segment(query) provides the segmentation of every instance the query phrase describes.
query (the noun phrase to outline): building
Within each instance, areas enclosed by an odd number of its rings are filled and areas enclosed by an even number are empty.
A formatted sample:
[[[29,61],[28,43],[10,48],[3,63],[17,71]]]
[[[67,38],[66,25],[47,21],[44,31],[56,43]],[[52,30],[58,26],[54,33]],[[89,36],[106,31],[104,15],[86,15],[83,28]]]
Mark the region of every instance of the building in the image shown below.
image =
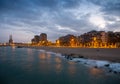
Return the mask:
[[[39,44],[42,45],[47,45],[48,41],[47,38],[47,34],[43,33],[41,33],[40,36]]]
[[[60,46],[60,40],[58,40],[60,39],[56,40],[56,46]]]
[[[69,34],[68,35],[60,37],[58,38],[60,39],[56,40],[56,45],[63,46],[69,46],[74,47],[72,46],[77,46],[77,40],[76,36]]]
[[[105,47],[107,44],[107,38],[108,40],[107,33],[104,31],[98,31],[92,30],[92,31],[85,33],[79,36],[78,37],[78,46],[83,47],[93,47],[91,48]]]
[[[116,47],[120,48],[120,32],[115,32],[116,42]]]
[[[78,47],[93,48],[113,48],[120,47],[120,32],[116,32],[108,31],[110,32],[101,31],[97,31],[94,30],[90,31],[79,36],[75,36],[70,34],[63,36],[59,37],[56,41],[56,43],[52,43],[52,42],[47,40],[47,34],[43,33],[42,33],[39,35],[35,35],[33,39],[31,41],[33,45],[42,46],[59,46],[57,47],[63,46]],[[10,41],[8,42],[12,43],[13,42],[12,37],[13,36],[10,36]]]
[[[48,34],[42,33],[41,33],[39,37],[39,35],[35,35],[33,39],[31,41],[33,45],[40,45],[38,46],[44,45],[44,46],[48,44],[47,35]]]
[[[47,42],[47,34],[43,33],[41,33],[40,36],[40,41],[44,41]]]
[[[39,42],[40,37],[37,35],[36,34],[32,40],[31,39],[32,44],[38,44]]]
[[[12,34],[11,36],[10,34],[9,39],[9,44],[13,44]]]

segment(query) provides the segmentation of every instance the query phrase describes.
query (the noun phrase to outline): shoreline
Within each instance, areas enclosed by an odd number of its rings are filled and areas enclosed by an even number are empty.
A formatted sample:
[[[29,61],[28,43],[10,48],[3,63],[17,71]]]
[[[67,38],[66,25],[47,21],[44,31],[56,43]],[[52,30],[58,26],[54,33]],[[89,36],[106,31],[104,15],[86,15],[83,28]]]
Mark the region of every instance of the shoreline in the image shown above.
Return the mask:
[[[71,47],[58,47],[44,46],[36,46],[38,47],[34,46],[22,46],[25,48],[30,48],[39,49],[51,52],[60,53],[64,55],[71,56],[77,58],[82,58],[80,57],[88,59],[100,60],[104,60],[114,62],[119,62],[120,64],[120,48],[85,48]]]

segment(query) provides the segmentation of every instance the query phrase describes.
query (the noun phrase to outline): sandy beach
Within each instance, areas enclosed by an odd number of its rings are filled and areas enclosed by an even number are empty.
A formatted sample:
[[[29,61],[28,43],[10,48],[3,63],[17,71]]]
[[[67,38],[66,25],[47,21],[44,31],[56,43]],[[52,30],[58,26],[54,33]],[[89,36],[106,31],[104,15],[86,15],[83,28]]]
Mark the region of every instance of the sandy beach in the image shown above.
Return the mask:
[[[115,62],[120,62],[120,48],[81,48],[73,47],[75,48],[71,47],[52,47],[48,46],[50,47],[46,46],[48,47],[43,46],[45,47],[41,47],[29,46],[31,47],[26,47],[29,48],[42,49],[43,50],[52,52],[64,54],[65,56],[65,54],[68,55],[73,54],[74,57],[80,57],[81,56],[85,58],[92,59],[101,60],[105,60]]]

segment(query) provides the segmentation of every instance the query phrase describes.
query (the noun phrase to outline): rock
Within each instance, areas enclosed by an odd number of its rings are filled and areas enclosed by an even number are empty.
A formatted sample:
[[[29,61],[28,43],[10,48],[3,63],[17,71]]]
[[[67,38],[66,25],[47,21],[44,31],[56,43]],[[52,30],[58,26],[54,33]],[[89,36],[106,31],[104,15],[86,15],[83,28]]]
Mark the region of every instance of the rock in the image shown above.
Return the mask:
[[[96,66],[94,66],[94,68],[99,68]]]
[[[106,64],[103,66],[108,67],[110,66],[110,64]]]
[[[112,70],[109,70],[109,72],[112,72]]]
[[[72,60],[72,57],[70,55],[70,60]]]
[[[114,71],[115,74],[117,74],[117,71]]]
[[[79,58],[84,58],[84,56],[79,55]]]
[[[69,56],[66,56],[67,59],[69,59]]]
[[[74,55],[72,58],[76,58]]]

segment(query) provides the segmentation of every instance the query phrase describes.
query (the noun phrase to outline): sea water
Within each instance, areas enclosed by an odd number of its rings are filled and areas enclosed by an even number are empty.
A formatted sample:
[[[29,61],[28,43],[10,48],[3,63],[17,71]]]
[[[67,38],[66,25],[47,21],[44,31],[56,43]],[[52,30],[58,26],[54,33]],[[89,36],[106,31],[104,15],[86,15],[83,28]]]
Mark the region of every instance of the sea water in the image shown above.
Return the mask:
[[[35,49],[25,48],[6,47],[0,47],[0,84],[120,84],[120,75],[113,74],[109,74],[104,71],[105,70],[95,68],[93,67],[88,67],[83,64],[77,63],[73,61],[70,61],[60,56],[57,55],[59,54],[49,53],[45,51]]]

